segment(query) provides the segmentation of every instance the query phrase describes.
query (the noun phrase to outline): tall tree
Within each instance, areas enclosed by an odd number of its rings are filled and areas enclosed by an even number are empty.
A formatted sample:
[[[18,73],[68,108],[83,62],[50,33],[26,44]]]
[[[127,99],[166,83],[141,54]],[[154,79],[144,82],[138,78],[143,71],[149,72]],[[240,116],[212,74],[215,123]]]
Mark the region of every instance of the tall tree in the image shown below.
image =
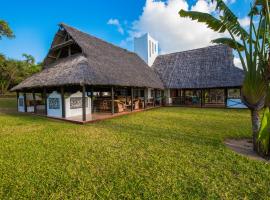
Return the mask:
[[[13,38],[14,36],[13,32],[6,21],[2,20],[0,20],[0,39],[2,39],[2,37]]]
[[[215,0],[216,5],[216,9],[218,16],[200,12],[181,10],[179,13],[181,17],[188,17],[199,22],[204,23],[211,29],[222,34],[226,32],[231,36],[229,38],[225,37],[214,40],[212,41],[215,43],[228,45],[237,51],[242,64],[245,75],[242,90],[242,99],[245,104],[251,111],[253,142],[254,150],[258,152],[258,142],[257,140],[260,129],[260,121],[259,112],[265,105],[265,100],[268,95],[270,67],[268,69],[269,49],[270,40],[269,33],[269,0],[264,0],[256,1],[252,6],[249,14],[250,22],[248,30],[241,26],[237,17],[224,2],[223,0]]]

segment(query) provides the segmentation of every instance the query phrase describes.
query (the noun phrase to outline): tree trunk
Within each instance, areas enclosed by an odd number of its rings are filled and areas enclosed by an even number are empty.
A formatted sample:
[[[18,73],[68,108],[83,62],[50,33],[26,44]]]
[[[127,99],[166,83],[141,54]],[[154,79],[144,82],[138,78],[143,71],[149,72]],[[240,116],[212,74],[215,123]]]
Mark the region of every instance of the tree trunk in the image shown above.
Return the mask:
[[[258,152],[258,146],[257,139],[260,127],[260,122],[259,111],[255,109],[252,109],[251,112],[252,128],[253,136],[252,134],[253,138],[253,150],[257,152]]]

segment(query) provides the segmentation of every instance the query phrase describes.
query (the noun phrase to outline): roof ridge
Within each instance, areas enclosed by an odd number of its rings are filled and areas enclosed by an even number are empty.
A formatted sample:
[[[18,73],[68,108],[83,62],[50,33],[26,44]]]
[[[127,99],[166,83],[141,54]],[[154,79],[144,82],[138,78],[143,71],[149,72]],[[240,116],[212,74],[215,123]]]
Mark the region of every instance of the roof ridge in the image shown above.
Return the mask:
[[[97,37],[81,30],[72,26],[68,25],[64,23],[60,23],[59,25],[61,26],[67,31],[65,27],[72,29],[78,32],[87,36],[87,37],[91,37],[100,41],[106,44],[113,46],[115,48],[119,49],[119,50],[127,52],[128,53],[135,54],[137,54],[133,52],[128,50],[128,49],[123,48],[116,45],[112,43],[108,42],[103,39]]]
[[[157,57],[159,57],[168,56],[176,54],[185,53],[192,52],[205,49],[209,49],[210,47],[210,49],[215,47],[224,46],[226,47],[228,45],[218,44],[214,44],[216,45],[212,45],[204,47],[193,49],[181,51],[169,53],[167,54],[162,54]]]

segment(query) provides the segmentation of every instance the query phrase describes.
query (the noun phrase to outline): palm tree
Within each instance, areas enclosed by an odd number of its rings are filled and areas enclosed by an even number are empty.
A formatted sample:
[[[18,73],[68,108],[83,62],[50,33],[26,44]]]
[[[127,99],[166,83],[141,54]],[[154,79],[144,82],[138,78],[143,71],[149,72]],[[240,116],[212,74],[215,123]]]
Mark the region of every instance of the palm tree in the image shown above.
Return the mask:
[[[193,11],[187,11],[181,10],[179,13],[181,17],[188,17],[199,22],[204,23],[211,29],[220,33],[228,33],[230,37],[219,38],[212,41],[213,43],[224,44],[229,46],[237,51],[242,64],[244,73],[245,75],[242,88],[242,99],[245,105],[250,109],[251,113],[253,146],[255,151],[258,151],[258,142],[257,140],[260,129],[260,121],[259,112],[265,105],[265,101],[268,91],[270,68],[268,65],[269,53],[268,49],[270,41],[269,28],[269,0],[261,0],[254,2],[254,4],[251,8],[249,15],[250,19],[250,24],[247,30],[243,27],[240,24],[237,17],[222,0],[215,0],[216,5],[216,9],[218,12],[219,17],[212,16],[211,14]]]

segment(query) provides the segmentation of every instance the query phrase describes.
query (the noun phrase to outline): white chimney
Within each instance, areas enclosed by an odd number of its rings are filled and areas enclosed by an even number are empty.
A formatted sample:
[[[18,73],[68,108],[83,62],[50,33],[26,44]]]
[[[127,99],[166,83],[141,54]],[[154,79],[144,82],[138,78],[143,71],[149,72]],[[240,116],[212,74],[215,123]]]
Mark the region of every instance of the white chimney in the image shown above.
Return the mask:
[[[158,41],[157,41],[150,36],[148,32],[147,34],[137,38],[134,38],[134,52],[138,54],[147,64],[151,67],[159,53]]]

